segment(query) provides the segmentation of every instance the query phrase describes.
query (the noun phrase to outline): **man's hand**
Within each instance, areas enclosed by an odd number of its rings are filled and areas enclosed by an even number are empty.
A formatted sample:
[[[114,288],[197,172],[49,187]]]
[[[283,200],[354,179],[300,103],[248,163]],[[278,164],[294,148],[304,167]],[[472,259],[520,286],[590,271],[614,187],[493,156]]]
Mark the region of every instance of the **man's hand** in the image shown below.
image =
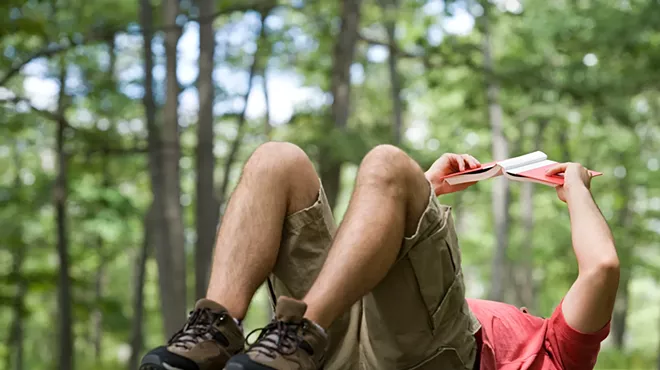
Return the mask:
[[[563,172],[564,184],[556,187],[557,194],[560,200],[567,202],[569,194],[573,189],[590,189],[591,177],[592,177],[588,170],[578,163],[571,163],[561,163],[554,166],[545,172],[549,176],[558,174]]]
[[[452,153],[445,153],[438,160],[437,159],[426,173],[426,177],[432,184],[436,195],[445,194],[462,190],[474,184],[474,182],[454,185],[450,185],[442,179],[444,176],[463,171],[467,169],[477,168],[481,166],[480,162],[470,155],[466,154],[461,155]]]

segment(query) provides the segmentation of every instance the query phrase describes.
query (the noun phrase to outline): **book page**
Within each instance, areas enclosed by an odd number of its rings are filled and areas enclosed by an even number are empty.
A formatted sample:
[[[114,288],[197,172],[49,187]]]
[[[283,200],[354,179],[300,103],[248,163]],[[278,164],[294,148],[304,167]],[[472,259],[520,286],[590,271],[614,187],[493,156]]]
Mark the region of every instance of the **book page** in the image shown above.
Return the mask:
[[[456,176],[449,176],[444,179],[448,184],[453,185],[470,182],[474,182],[483,180],[492,177],[499,175],[501,171],[501,167],[497,166],[492,166],[484,170],[472,173],[460,174]]]
[[[535,177],[529,177],[517,174],[514,174],[509,171],[504,173],[505,177],[511,180],[521,182],[529,182],[541,184],[551,186],[555,186],[563,184],[563,179],[559,178],[545,178],[543,179]]]
[[[498,162],[498,165],[502,167],[505,171],[524,166],[543,161],[547,159],[547,155],[541,151],[538,151],[524,155],[504,160]]]
[[[518,167],[512,168],[507,170],[508,173],[514,174],[518,174],[524,172],[541,167],[547,166],[550,165],[557,163],[557,162],[550,160],[545,159],[539,162],[536,162]]]

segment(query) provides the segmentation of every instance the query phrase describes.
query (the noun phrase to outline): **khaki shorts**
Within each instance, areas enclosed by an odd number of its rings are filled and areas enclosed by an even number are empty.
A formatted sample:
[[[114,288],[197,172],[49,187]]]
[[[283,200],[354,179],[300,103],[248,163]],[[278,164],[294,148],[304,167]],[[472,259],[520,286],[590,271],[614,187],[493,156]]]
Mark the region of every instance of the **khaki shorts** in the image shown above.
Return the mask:
[[[465,302],[460,253],[450,207],[441,205],[431,191],[428,206],[419,221],[416,233],[404,241],[396,263],[381,282],[329,328],[330,344],[325,370],[345,369],[349,370],[473,369],[476,355],[475,334],[481,326]],[[322,187],[318,199],[312,206],[288,217],[285,223],[282,245],[271,279],[276,294],[302,299],[318,275],[330,248],[336,225]]]

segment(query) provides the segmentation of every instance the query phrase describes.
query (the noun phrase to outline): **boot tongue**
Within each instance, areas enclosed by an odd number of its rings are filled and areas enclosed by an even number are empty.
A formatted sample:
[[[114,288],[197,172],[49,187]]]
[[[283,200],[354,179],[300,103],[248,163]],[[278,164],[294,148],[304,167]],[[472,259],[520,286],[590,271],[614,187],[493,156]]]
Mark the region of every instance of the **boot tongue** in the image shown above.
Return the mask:
[[[195,306],[195,310],[200,309],[207,308],[211,310],[213,312],[221,312],[228,311],[223,306],[216,302],[208,299],[203,298],[203,299],[198,300]]]
[[[306,303],[285,296],[281,296],[277,301],[276,310],[276,319],[281,321],[288,322],[296,322],[301,321],[305,312],[307,308]]]

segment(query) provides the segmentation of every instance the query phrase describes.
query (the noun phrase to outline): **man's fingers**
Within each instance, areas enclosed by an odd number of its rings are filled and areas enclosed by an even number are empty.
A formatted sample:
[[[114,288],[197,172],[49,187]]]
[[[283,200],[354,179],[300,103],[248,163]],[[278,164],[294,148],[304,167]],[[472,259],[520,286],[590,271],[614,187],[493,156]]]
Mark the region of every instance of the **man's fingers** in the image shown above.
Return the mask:
[[[469,167],[471,168],[475,168],[479,167],[480,163],[472,156],[468,154],[463,154],[462,156],[468,164]]]
[[[454,169],[458,169],[459,172],[465,171],[467,169],[477,168],[481,165],[479,161],[471,155],[467,154],[462,154],[462,155],[451,153],[445,153],[444,155],[449,161],[449,162]]]
[[[557,164],[547,170],[546,171],[546,175],[550,176],[551,175],[555,175],[557,174],[565,171],[568,165],[568,163],[561,163]]]
[[[457,163],[458,164],[459,172],[461,172],[465,170],[466,163],[463,157],[459,155],[455,155],[454,159]]]

